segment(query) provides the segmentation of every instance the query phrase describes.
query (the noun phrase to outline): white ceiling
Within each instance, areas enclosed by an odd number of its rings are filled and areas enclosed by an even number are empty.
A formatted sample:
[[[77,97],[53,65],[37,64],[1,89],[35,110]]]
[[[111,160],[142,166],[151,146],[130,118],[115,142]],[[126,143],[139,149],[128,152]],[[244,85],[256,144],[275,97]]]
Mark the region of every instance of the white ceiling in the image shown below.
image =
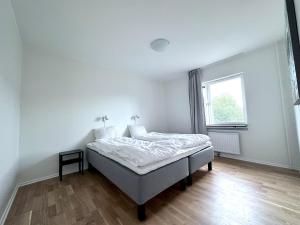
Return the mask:
[[[282,38],[284,34],[284,0],[13,0],[17,20],[24,43],[33,45],[56,52],[70,58],[101,67],[111,68],[137,75],[151,76],[155,78],[168,79],[181,72],[206,65],[239,53],[250,50]],[[170,41],[170,45],[166,51],[162,53],[155,52],[149,48],[150,42],[157,38],[165,38]]]

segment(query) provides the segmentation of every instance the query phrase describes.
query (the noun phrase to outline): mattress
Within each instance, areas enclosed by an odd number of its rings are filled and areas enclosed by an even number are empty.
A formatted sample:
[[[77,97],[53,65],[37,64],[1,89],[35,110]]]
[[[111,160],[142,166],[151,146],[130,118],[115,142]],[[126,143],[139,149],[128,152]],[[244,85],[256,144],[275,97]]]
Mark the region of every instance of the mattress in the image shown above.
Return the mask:
[[[210,137],[206,135],[202,134],[188,134],[168,133],[150,132],[143,135],[137,136],[135,138],[140,140],[156,142],[157,141],[159,141],[180,142],[185,147],[196,147],[201,145],[206,142],[210,141]]]
[[[87,145],[88,148],[93,150],[104,156],[109,158],[130,169],[136,173],[142,175],[150,172],[171,163],[195,153],[204,149],[211,148],[211,142],[209,141],[204,142],[199,145],[195,147],[187,147],[182,143],[178,141],[172,141],[166,140],[153,142],[140,140],[124,137],[114,138],[97,140]]]

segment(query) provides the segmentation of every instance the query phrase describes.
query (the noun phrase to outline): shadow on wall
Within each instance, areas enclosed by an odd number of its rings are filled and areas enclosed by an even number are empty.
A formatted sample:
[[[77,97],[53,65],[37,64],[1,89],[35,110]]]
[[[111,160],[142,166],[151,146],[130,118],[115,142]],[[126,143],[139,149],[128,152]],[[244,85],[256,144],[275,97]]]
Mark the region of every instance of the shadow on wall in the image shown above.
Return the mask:
[[[122,134],[123,135],[121,136],[130,137],[130,133],[128,127],[128,125]]]
[[[20,182],[28,182],[33,181],[37,179],[55,176],[58,175],[59,167],[59,155],[58,155],[60,151],[66,151],[76,149],[81,149],[85,151],[87,143],[88,143],[94,140],[93,133],[92,129],[77,143],[72,145],[66,149],[57,149],[49,152],[56,152],[53,154],[42,158],[44,159],[38,160],[34,163],[31,163],[29,167],[23,168],[20,172]],[[69,173],[73,171],[77,171],[78,169],[78,165],[76,164],[72,164],[70,165],[66,165],[63,169],[63,173]],[[84,157],[85,159],[84,165],[86,169],[87,168],[87,164],[86,157]]]
[[[74,149],[81,149],[85,150],[86,146],[86,145],[94,140],[94,137],[93,130],[91,130],[79,141],[77,142],[79,143],[72,145],[74,146],[71,146],[69,150]]]
[[[106,128],[111,126],[115,127],[117,131],[117,135],[121,137],[130,137],[130,133],[128,127],[129,125],[133,125],[131,124],[129,124],[125,126],[117,126],[109,124],[110,125],[106,125]],[[85,141],[84,139],[85,145],[90,142],[94,141],[94,129],[98,129],[103,128],[105,127],[102,125],[96,128],[92,129],[87,137],[87,138]],[[97,119],[98,121],[98,118],[94,119],[96,120]]]

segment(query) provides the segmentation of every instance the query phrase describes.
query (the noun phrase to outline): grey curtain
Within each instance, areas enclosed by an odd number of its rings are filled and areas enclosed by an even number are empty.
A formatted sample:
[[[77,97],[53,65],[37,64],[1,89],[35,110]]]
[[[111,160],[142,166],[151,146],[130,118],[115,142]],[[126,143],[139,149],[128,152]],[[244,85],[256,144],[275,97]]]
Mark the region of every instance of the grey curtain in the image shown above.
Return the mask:
[[[204,103],[202,85],[202,73],[200,69],[196,69],[189,72],[188,76],[189,80],[189,95],[190,113],[191,121],[192,133],[196,133],[207,134],[207,130],[206,126],[205,115]]]

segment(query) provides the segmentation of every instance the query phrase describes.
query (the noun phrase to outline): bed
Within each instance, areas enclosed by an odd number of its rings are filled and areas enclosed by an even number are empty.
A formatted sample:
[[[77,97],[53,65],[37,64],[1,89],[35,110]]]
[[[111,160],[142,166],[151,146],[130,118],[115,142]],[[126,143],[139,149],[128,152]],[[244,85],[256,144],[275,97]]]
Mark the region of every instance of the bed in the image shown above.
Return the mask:
[[[171,141],[176,140],[180,140],[178,141],[184,142],[188,145],[193,146],[201,146],[205,141],[209,145],[205,148],[200,148],[200,150],[188,156],[189,165],[189,169],[188,184],[192,186],[192,174],[202,167],[207,164],[208,166],[208,170],[211,171],[212,169],[212,162],[214,159],[214,152],[212,144],[209,137],[207,135],[199,134],[185,134],[169,133],[147,132],[144,126],[138,125],[129,126],[129,130],[132,137],[141,140],[156,142],[167,140]]]
[[[137,215],[139,220],[145,220],[145,203],[156,195],[178,182],[180,182],[183,189],[185,189],[186,181],[190,174],[191,169],[198,165],[207,162],[200,159],[205,152],[212,151],[212,147],[207,143],[197,147],[189,146],[183,150],[181,149],[182,145],[177,140],[170,145],[170,141],[153,142],[123,137],[118,138],[112,138],[100,140],[88,144],[86,153],[89,166],[95,168],[105,176],[133,200],[137,203]],[[190,162],[193,166],[191,167]]]

